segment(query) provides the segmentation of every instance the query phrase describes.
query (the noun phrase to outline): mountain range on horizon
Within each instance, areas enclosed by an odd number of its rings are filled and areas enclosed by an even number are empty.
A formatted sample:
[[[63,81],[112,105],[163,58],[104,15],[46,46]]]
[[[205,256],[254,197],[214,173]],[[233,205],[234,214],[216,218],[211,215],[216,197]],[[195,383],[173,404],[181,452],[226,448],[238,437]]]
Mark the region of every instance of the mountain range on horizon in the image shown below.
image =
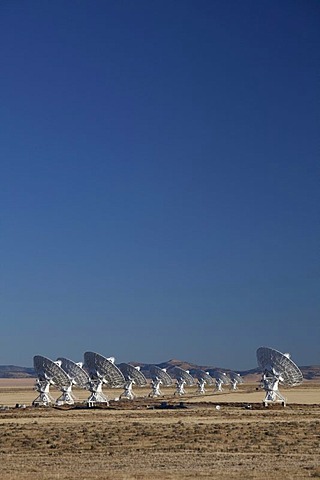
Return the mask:
[[[35,370],[31,367],[24,367],[12,365],[0,365],[0,378],[36,378]],[[200,365],[176,359],[169,359],[171,360],[156,364],[158,367],[168,369],[172,367],[177,366],[186,370],[196,369],[209,370],[219,370],[227,373],[233,370],[216,366]],[[299,366],[305,380],[320,381],[320,365],[313,365],[311,366]],[[245,380],[251,382],[260,380],[261,371],[258,367],[247,370],[236,370]],[[135,366],[140,366],[142,371],[148,371],[149,367],[152,364],[137,362],[128,362]]]

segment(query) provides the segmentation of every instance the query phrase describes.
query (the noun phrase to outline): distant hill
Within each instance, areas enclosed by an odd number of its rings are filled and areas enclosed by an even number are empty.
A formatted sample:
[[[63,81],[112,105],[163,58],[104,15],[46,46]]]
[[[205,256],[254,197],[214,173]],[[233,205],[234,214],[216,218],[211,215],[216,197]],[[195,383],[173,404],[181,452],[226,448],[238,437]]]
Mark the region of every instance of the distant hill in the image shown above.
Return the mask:
[[[36,376],[33,368],[23,367],[11,365],[0,365],[0,378],[35,378]],[[186,370],[201,369],[205,371],[210,370],[215,370],[215,369],[227,372],[231,371],[222,367],[209,365],[200,365],[176,359],[172,359],[158,364],[156,365],[162,368],[169,369],[175,366],[177,366]],[[315,365],[311,366],[300,366],[303,376],[305,380],[320,382],[320,365]],[[253,369],[243,371],[237,370],[247,383],[260,381],[261,376],[261,372],[258,367]],[[150,364],[138,362],[129,362],[133,365],[139,365],[144,373],[148,372]]]
[[[309,380],[315,381],[318,380],[320,381],[320,366],[318,365],[314,366],[303,366],[299,368],[301,369],[304,379]]]
[[[186,370],[201,369],[205,371],[210,370],[220,370],[227,373],[231,371],[230,369],[226,369],[222,367],[209,365],[199,365],[188,362],[175,359],[173,359],[157,364],[161,368],[169,369],[175,366],[177,366]],[[316,365],[314,366],[300,366],[301,371],[305,380],[318,381],[320,382],[320,365]],[[248,383],[259,381],[261,377],[261,371],[258,367],[253,369],[241,371],[240,370],[236,370],[244,379]],[[143,364],[135,362],[130,362],[134,365],[140,365],[143,371],[148,371],[150,364]]]
[[[0,365],[0,378],[23,378],[34,377],[36,376],[33,368],[23,367],[11,365]]]

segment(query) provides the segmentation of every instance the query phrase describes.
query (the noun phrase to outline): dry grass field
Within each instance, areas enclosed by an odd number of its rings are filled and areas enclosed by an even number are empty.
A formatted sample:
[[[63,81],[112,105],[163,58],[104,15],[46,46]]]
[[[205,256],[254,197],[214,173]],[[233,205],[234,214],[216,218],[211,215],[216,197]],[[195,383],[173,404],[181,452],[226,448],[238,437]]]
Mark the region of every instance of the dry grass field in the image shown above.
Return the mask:
[[[0,404],[12,406],[0,410],[1,437],[0,442],[1,480],[45,480],[113,479],[118,480],[137,479],[142,480],[157,479],[176,480],[201,478],[250,479],[291,479],[320,478],[320,384],[304,384],[299,388],[283,391],[289,403],[285,408],[279,405],[262,408],[263,391],[256,391],[256,385],[243,385],[240,391],[234,393],[210,394],[200,397],[190,390],[184,398],[175,398],[170,391],[166,397],[156,401],[145,397],[149,390],[137,390],[138,398],[134,401],[110,402],[110,407],[103,409],[71,408],[34,408],[30,406],[37,393],[32,390],[33,380],[0,380]],[[88,392],[78,391],[79,400],[87,399]],[[108,394],[111,399],[116,397],[120,392],[112,389]],[[15,403],[23,403],[27,405],[26,409],[14,408]],[[159,408],[164,399],[171,408]],[[52,394],[56,398],[60,394],[53,389]],[[181,399],[185,408],[179,408]]]

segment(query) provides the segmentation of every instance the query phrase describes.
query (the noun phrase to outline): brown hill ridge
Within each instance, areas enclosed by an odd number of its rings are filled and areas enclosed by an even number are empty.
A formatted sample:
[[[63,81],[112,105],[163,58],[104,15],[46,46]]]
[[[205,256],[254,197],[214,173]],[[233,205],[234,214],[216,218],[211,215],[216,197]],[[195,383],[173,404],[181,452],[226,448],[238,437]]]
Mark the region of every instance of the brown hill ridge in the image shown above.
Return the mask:
[[[186,370],[199,369],[206,371],[209,370],[219,370],[227,373],[233,370],[217,366],[199,365],[185,361],[176,359],[172,359],[158,364],[156,365],[162,368],[169,369],[175,366],[177,366]],[[305,380],[316,381],[320,381],[320,365],[315,365],[313,366],[300,366],[301,371]],[[243,377],[245,381],[250,382],[260,381],[261,375],[261,370],[257,367],[249,370],[234,370],[238,373]],[[150,364],[144,364],[136,362],[130,362],[134,365],[140,365],[141,369],[148,371]]]
[[[175,366],[177,366],[186,370],[199,369],[206,370],[220,370],[227,373],[231,370],[222,367],[209,365],[200,365],[177,359],[169,359],[171,360],[156,364],[161,368],[169,369]],[[10,365],[0,365],[0,378],[35,378],[36,376],[33,368]],[[320,365],[314,365],[310,366],[300,366],[304,379],[305,380],[315,382],[315,381],[320,383]],[[246,382],[252,382],[259,381],[261,377],[261,372],[258,367],[250,370],[236,371],[243,377]],[[151,364],[136,362],[129,362],[133,365],[140,366],[143,371],[147,372]]]
[[[33,368],[23,367],[11,365],[0,365],[0,378],[24,378],[35,377],[35,374]]]

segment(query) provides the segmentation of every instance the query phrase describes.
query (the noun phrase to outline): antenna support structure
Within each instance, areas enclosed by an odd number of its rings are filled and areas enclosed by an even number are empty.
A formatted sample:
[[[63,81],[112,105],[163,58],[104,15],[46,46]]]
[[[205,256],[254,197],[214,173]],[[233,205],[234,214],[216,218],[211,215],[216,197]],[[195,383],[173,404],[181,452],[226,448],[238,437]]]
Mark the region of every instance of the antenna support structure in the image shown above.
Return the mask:
[[[44,380],[36,379],[35,389],[39,394],[37,398],[33,400],[32,405],[35,406],[49,406],[55,402],[54,398],[51,396],[50,391],[50,387],[51,383],[50,380]]]
[[[262,376],[262,381],[261,379],[262,386],[266,394],[265,398],[263,402],[266,407],[270,403],[280,402],[284,407],[286,404],[286,400],[279,391],[278,387],[280,382],[283,380],[280,374],[276,372],[272,367],[270,370],[266,369],[265,370]]]
[[[257,351],[257,360],[259,365],[263,371],[261,382],[263,388],[266,394],[263,402],[265,407],[272,403],[280,402],[284,406],[286,406],[286,399],[279,391],[279,383],[285,386],[292,387],[300,384],[303,380],[302,374],[299,368],[290,358],[290,354],[284,354],[274,349],[267,347],[260,347]]]

